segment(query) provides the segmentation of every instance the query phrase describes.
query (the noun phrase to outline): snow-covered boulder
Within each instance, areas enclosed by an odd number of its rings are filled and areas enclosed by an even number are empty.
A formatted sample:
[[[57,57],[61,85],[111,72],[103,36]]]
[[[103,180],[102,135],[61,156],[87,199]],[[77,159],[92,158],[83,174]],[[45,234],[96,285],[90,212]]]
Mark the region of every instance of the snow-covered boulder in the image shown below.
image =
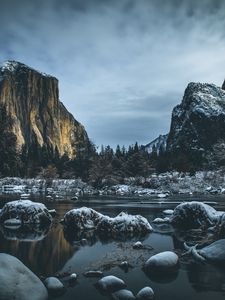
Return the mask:
[[[49,292],[50,295],[54,295],[55,296],[63,294],[65,290],[65,288],[61,281],[55,277],[49,277],[45,279],[44,283]]]
[[[113,218],[99,213],[91,208],[83,207],[82,208],[74,209],[66,213],[63,220],[63,224],[67,232],[68,231],[72,231],[77,233],[81,231],[89,230],[96,231],[99,235],[106,234],[111,236],[128,235],[132,235],[139,234],[144,235],[153,230],[147,219],[139,215],[130,215],[126,213],[122,212],[117,216]]]
[[[16,258],[10,255],[4,253],[0,253],[0,299],[9,300],[9,299],[20,300],[44,300],[48,299],[48,295],[47,291],[45,287],[38,277],[31,271],[20,261]]]
[[[171,209],[167,209],[162,212],[166,215],[172,215],[174,211]]]
[[[174,210],[173,214],[171,215],[170,222],[175,226],[188,229],[189,228],[198,228],[202,226],[209,227],[215,225],[223,214],[223,212],[219,212],[217,211],[212,207],[204,203],[196,201],[191,201],[193,202],[185,202],[178,205]]]
[[[169,251],[164,251],[166,252],[157,253],[159,254],[154,255],[147,260],[144,266],[145,270],[148,271],[158,271],[169,272],[177,269],[179,263],[179,259],[177,255],[173,252]]]
[[[136,299],[132,292],[129,290],[125,289],[121,289],[121,290],[115,292],[111,295],[113,300],[134,300]]]
[[[0,213],[0,223],[4,223],[7,220],[16,218],[22,222],[22,224],[38,224],[47,225],[51,223],[52,219],[52,217],[44,204],[40,203],[33,202],[29,200],[16,200],[18,201],[14,201],[6,203],[2,209]]]
[[[63,224],[67,228],[79,231],[80,230],[84,230],[95,229],[95,228],[99,222],[104,216],[96,211],[90,208],[85,207],[81,207],[81,208],[71,210],[64,215]]]
[[[120,234],[127,233],[125,234],[132,233],[130,234],[138,233],[142,233],[144,234],[152,231],[152,228],[147,219],[139,215],[130,215],[126,213],[122,212],[119,215],[113,218],[107,217],[102,218],[98,224],[97,229],[99,231],[107,233]]]
[[[136,298],[138,300],[150,300],[154,298],[154,292],[152,288],[150,287],[145,287],[143,288],[137,293]]]
[[[125,282],[121,279],[115,276],[111,275],[101,278],[97,283],[97,287],[101,290],[105,292],[114,292],[122,289],[126,287],[126,286]]]

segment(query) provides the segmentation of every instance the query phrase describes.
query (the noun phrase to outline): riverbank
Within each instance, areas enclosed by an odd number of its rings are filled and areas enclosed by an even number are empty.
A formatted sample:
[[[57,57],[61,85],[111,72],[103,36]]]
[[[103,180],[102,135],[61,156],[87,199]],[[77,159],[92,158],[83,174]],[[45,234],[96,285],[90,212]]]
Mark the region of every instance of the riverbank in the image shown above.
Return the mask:
[[[159,174],[152,174],[146,178],[142,177],[136,177],[124,178],[122,182],[114,185],[104,185],[98,188],[94,188],[89,184],[84,182],[80,179],[51,179],[27,178],[9,177],[0,179],[0,194],[6,196],[28,194],[32,196],[42,196],[54,199],[58,199],[68,197],[73,197],[76,201],[76,197],[88,195],[107,195],[134,196],[146,197],[155,196],[159,198],[164,198],[171,195],[182,194],[225,194],[225,173],[221,170],[216,171],[200,171],[191,176],[189,173],[170,172]]]

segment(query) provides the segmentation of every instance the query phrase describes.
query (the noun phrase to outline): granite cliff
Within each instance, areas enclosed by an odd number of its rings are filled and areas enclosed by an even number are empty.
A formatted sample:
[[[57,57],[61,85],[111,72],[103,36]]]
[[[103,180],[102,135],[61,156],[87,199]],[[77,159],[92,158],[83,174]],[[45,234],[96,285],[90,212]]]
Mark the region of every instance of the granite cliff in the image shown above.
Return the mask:
[[[34,145],[44,146],[53,153],[57,151],[61,157],[65,153],[72,159],[76,154],[76,145],[85,147],[88,141],[88,137],[84,128],[67,110],[59,99],[58,82],[56,78],[35,70],[21,63],[13,61],[8,61],[0,65],[0,104],[3,104],[6,108],[8,115],[12,118],[13,122],[12,130],[15,134],[17,138],[17,146],[20,150],[24,144],[28,148]]]
[[[183,99],[180,105],[177,105],[173,110],[170,130],[167,141],[167,150],[169,153],[178,155],[181,154],[187,156],[187,160],[197,166],[201,166],[203,162],[207,165],[210,161],[216,155],[223,150],[225,141],[225,91],[213,84],[191,83],[186,88]]]

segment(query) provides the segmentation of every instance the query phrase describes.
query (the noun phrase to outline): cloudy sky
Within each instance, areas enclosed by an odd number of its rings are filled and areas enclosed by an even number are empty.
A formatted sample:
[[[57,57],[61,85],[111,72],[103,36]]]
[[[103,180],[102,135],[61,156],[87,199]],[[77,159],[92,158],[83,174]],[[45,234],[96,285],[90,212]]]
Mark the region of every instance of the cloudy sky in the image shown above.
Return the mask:
[[[141,144],[147,143],[162,133],[167,133],[169,129],[172,108],[180,102],[185,88],[189,81],[212,82],[220,86],[225,76],[225,0],[68,0],[0,0],[0,61],[11,59],[20,61],[42,71],[53,75],[59,79],[61,100],[80,122],[85,126],[92,141],[97,144],[124,145],[133,144],[136,140]]]

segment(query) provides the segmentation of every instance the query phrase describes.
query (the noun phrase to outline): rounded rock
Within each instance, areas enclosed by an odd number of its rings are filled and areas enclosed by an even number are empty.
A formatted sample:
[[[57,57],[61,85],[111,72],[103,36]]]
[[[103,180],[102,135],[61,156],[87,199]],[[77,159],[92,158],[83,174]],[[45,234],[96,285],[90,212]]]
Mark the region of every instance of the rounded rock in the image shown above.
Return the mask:
[[[154,298],[154,292],[152,288],[150,287],[145,287],[139,291],[136,296],[136,299],[139,300],[150,300]]]
[[[169,251],[165,251],[152,256],[146,261],[145,266],[144,266],[147,271],[153,270],[153,269],[157,271],[171,271],[177,268],[179,261],[179,259],[176,253]]]
[[[112,292],[117,291],[124,288],[126,286],[125,282],[121,279],[115,276],[111,275],[107,276],[106,276],[100,279],[97,284],[98,288],[99,288],[103,291],[108,291]]]
[[[112,299],[115,300],[132,300],[136,299],[132,292],[128,290],[124,289],[122,289],[113,293],[112,294]]]
[[[48,300],[48,294],[47,290],[39,278],[30,270],[19,260],[15,257],[4,253],[0,253],[0,270],[1,268],[0,277],[1,286],[0,291],[0,299],[30,300],[32,295],[32,300]]]
[[[63,294],[65,289],[65,288],[61,281],[55,277],[49,277],[45,279],[44,283],[50,294],[53,295],[57,296]]]

